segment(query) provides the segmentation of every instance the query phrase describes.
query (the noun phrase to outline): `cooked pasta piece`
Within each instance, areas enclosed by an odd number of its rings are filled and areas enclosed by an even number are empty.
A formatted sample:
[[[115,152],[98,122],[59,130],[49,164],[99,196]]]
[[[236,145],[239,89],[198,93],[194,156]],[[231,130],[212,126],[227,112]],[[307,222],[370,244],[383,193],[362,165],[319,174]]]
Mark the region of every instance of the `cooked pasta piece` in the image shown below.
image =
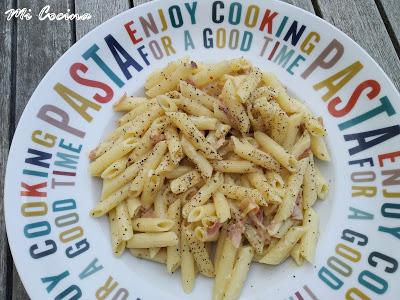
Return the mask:
[[[294,227],[290,228],[286,235],[281,239],[279,241],[276,245],[272,247],[260,261],[262,263],[274,265],[280,264],[284,260],[289,256],[291,251],[296,244],[302,237],[306,231],[306,227]]]
[[[184,192],[196,185],[201,181],[201,178],[200,173],[194,170],[184,174],[170,182],[170,187],[171,191],[175,194],[179,194]]]
[[[129,249],[130,253],[132,253],[130,254],[138,258],[156,262],[164,264],[166,263],[167,257],[166,251],[165,249],[161,249],[155,256],[151,257],[149,251],[149,249],[143,248],[133,248]]]
[[[179,241],[177,245],[167,247],[167,261],[166,263],[168,272],[171,273],[175,272],[181,263],[181,242]],[[173,226],[171,229],[171,231],[175,232],[180,241],[181,235],[180,229],[181,229],[180,223],[181,221],[181,201],[178,199],[173,203],[169,206],[167,214],[168,218],[173,221]]]
[[[214,277],[215,275],[214,267],[212,263],[208,253],[205,247],[204,243],[196,239],[194,234],[192,230],[188,227],[184,227],[183,232],[188,242],[197,266],[199,268],[199,272],[205,276],[210,277]]]
[[[220,155],[217,152],[212,145],[207,142],[205,137],[196,127],[191,121],[185,113],[167,113],[167,115],[172,121],[183,133],[192,143],[196,148],[204,152],[207,158],[214,159],[221,159]]]
[[[181,236],[181,278],[183,289],[185,293],[189,293],[193,290],[195,281],[195,263],[193,255],[190,249],[189,243],[186,234],[182,233]],[[182,224],[181,228],[181,232],[183,232],[184,228]]]
[[[209,161],[205,158],[203,154],[195,149],[194,147],[186,138],[182,137],[181,143],[182,143],[183,150],[185,154],[196,166],[204,177],[211,177],[213,170],[213,168]]]
[[[254,251],[252,247],[246,246],[240,248],[238,252],[238,256],[236,261],[229,281],[224,295],[223,300],[236,300],[239,296],[250,267],[250,264],[254,255]]]
[[[127,96],[126,92],[113,106],[114,111],[121,112],[129,111],[141,104],[148,101],[148,99],[144,97],[133,97]]]
[[[187,218],[192,209],[198,206],[205,204],[210,198],[219,188],[222,185],[223,181],[223,177],[221,173],[215,173],[211,178],[206,181],[206,182],[198,191],[183,207],[182,211],[182,215],[186,218]]]
[[[239,156],[254,163],[267,169],[274,170],[279,170],[279,163],[270,155],[256,148],[247,141],[243,142],[239,141],[237,138],[232,136],[231,139],[234,145],[234,152]]]
[[[120,230],[119,225],[117,221],[116,214],[115,210],[111,210],[108,214],[108,217],[110,225],[111,237],[112,249],[114,253],[114,255],[118,256],[122,255],[125,249],[126,245],[126,241],[122,239],[122,237],[120,234]]]
[[[163,247],[174,246],[178,244],[178,238],[175,232],[149,232],[151,233],[146,232],[147,233],[135,233],[131,239],[127,243],[126,248],[142,248]]]
[[[287,219],[292,214],[295,204],[297,198],[302,184],[306,168],[307,168],[309,159],[304,157],[299,163],[299,168],[298,172],[289,176],[287,185],[287,189],[281,204],[272,222],[275,224],[278,224],[283,221]]]
[[[307,229],[306,233],[303,236],[300,242],[300,250],[301,256],[309,262],[313,264],[316,250],[316,245],[318,240],[319,234],[319,218],[315,211],[311,208],[307,208],[305,212],[305,216],[303,222],[303,224]]]
[[[271,154],[273,158],[274,158],[282,165],[291,172],[297,172],[297,159],[291,154],[267,135],[261,132],[254,132],[254,136],[256,140],[263,150]]]

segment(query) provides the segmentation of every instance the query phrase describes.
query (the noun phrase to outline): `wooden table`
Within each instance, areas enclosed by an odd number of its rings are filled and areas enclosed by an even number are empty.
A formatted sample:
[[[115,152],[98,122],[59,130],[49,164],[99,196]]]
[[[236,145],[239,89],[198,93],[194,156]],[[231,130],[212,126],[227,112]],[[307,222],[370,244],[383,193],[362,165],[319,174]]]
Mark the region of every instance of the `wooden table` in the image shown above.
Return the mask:
[[[0,168],[1,176],[0,189],[3,190],[5,168],[8,152],[16,125],[26,104],[37,85],[48,70],[65,51],[84,35],[96,26],[125,10],[150,0],[55,0],[51,1],[37,0],[1,0],[0,5],[0,66],[1,136],[0,153],[1,163]],[[285,0],[284,1],[309,11],[333,24],[351,37],[367,51],[378,63],[394,83],[396,87],[400,89],[400,0]],[[7,241],[3,213],[3,199],[0,203],[0,299],[8,299],[18,300],[29,299],[15,269]],[[3,13],[11,8],[24,7],[31,8],[33,12],[38,11],[47,4],[51,4],[52,11],[65,12],[69,9],[73,12],[79,13],[90,12],[93,16],[91,20],[71,23],[59,21],[58,22],[40,21],[36,18],[26,21],[7,21]]]

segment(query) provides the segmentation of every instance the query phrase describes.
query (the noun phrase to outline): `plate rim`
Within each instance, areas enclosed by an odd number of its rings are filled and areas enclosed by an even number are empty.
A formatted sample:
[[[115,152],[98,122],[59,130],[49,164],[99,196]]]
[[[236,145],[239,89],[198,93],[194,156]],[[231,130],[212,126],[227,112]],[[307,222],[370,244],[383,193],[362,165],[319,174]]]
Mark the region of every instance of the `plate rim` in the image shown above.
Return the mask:
[[[18,273],[20,279],[29,297],[33,297],[37,296],[36,289],[34,284],[28,284],[28,280],[23,271],[23,267],[17,256],[14,256],[16,253],[17,242],[12,238],[13,234],[9,219],[12,217],[7,213],[9,205],[8,195],[12,189],[9,177],[11,166],[10,164],[18,136],[21,129],[20,123],[27,117],[28,109],[34,97],[38,92],[38,87],[44,83],[54,70],[58,68],[62,61],[69,56],[80,43],[84,43],[92,35],[108,24],[112,23],[117,19],[132,12],[134,10],[144,9],[151,6],[156,7],[161,3],[168,3],[170,4],[182,2],[179,0],[151,0],[121,12],[93,28],[71,46],[56,60],[36,86],[25,106],[15,129],[10,147],[8,152],[4,179],[3,198],[3,215],[6,231],[7,240],[14,264]],[[388,84],[389,89],[393,90],[399,99],[400,97],[400,92],[396,87],[392,80],[374,58],[360,45],[347,34],[324,19],[304,9],[289,3],[278,0],[264,0],[268,6],[268,2],[272,2],[310,17],[328,26],[329,30],[333,30],[334,36],[339,36],[351,44],[351,47],[355,47],[355,51],[361,51],[366,57],[368,62],[371,63],[373,68],[377,68],[379,72],[378,78],[382,78],[383,81]],[[238,0],[246,5],[251,4],[246,1]],[[214,0],[205,0],[211,2]]]

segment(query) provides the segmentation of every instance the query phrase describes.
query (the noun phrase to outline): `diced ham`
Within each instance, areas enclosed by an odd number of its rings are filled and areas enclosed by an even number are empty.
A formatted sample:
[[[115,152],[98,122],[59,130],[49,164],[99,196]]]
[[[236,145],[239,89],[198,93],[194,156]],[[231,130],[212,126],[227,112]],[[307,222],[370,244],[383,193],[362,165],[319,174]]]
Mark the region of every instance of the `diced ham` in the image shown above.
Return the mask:
[[[201,88],[201,90],[211,96],[216,97],[220,95],[222,91],[222,86],[214,82],[212,82],[208,84]]]
[[[195,63],[197,62],[191,61],[190,63],[192,68],[195,69],[199,68],[197,67],[199,66]]]
[[[249,213],[249,218],[253,224],[257,232],[258,236],[260,236],[263,241],[267,240],[265,239],[270,239],[270,235],[267,233],[265,225],[263,224],[264,220],[264,215],[262,210],[261,209],[256,212],[257,213],[253,212]]]
[[[221,223],[217,221],[218,222],[216,222],[211,226],[207,228],[207,234],[211,236],[213,236],[218,233],[219,230],[222,225]]]
[[[303,220],[303,201],[302,192],[300,191],[296,199],[295,205],[292,214],[292,218],[295,220]]]
[[[242,217],[244,217],[249,214],[252,213],[256,213],[260,210],[259,206],[254,202],[256,201],[244,200],[240,202],[239,207]]]
[[[142,206],[140,213],[140,217],[143,218],[153,218],[157,217],[153,209],[154,208],[150,208],[146,209],[143,207]]]
[[[92,150],[89,154],[89,160],[92,161],[96,159],[96,153],[98,149],[98,147],[96,147],[96,148]]]
[[[245,229],[243,222],[244,221],[239,221],[228,226],[227,230],[228,234],[228,236],[231,240],[235,248],[239,248],[240,246],[242,235],[244,233]]]
[[[250,219],[257,228],[261,228],[261,229],[265,230],[265,225],[264,227],[263,221],[264,217],[263,212],[260,208],[256,213],[254,212],[249,213],[249,217]]]
[[[310,147],[308,148],[301,154],[296,158],[299,160],[300,160],[309,156],[312,152]]]
[[[194,81],[190,78],[189,78],[185,80],[187,83],[193,86],[195,86],[195,85]]]
[[[151,142],[154,146],[155,145],[161,141],[165,140],[166,138],[164,134],[158,132],[156,133],[151,135],[150,138],[151,138]]]

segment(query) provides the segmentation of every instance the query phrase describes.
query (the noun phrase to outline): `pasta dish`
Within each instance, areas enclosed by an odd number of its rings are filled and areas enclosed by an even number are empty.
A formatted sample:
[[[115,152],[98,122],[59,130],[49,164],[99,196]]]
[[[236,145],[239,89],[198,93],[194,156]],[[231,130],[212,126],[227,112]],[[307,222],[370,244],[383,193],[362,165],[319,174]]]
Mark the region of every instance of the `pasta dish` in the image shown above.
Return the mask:
[[[133,97],[125,95],[114,105],[114,111],[123,113],[117,123],[117,128],[102,141],[90,154],[90,174],[101,178],[103,182],[101,199],[91,211],[93,217],[109,216],[112,250],[117,257],[127,249],[133,256],[165,264],[167,272],[172,273],[180,269],[183,289],[187,294],[193,290],[197,273],[214,279],[213,300],[238,300],[252,262],[270,265],[278,265],[290,257],[299,265],[313,262],[319,233],[319,218],[312,207],[317,199],[326,199],[329,186],[314,160],[330,161],[330,157],[324,139],[326,133],[322,118],[315,116],[303,102],[288,95],[286,89],[272,73],[265,72],[241,58],[210,64],[198,63],[185,58],[170,63],[163,69],[154,71],[145,82],[146,97]]]

